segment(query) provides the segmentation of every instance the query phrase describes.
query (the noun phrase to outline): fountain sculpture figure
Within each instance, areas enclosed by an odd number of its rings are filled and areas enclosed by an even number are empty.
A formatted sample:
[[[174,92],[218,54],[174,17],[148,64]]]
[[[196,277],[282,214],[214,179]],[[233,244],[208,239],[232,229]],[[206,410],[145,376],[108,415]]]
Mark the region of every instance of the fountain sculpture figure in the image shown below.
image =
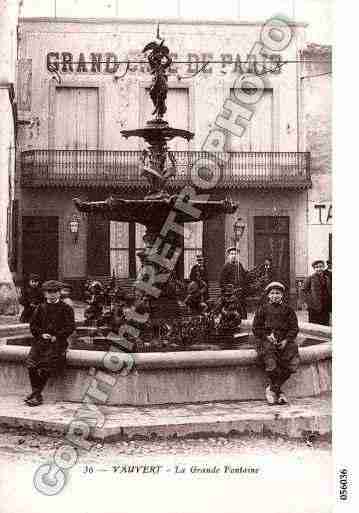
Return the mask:
[[[146,227],[144,238],[144,250],[138,253],[142,265],[142,269],[136,283],[137,294],[147,297],[151,295],[143,284],[153,281],[153,276],[159,276],[155,286],[159,292],[157,299],[150,298],[152,322],[160,324],[164,311],[175,297],[178,281],[175,270],[169,271],[160,256],[165,257],[167,262],[177,260],[183,246],[183,236],[178,229],[164,229],[171,213],[177,226],[190,222],[204,221],[224,213],[234,213],[238,206],[229,199],[204,201],[191,195],[188,188],[179,193],[170,195],[166,190],[167,181],[175,177],[177,170],[176,160],[167,143],[175,137],[180,137],[190,141],[195,135],[190,131],[172,127],[163,118],[167,110],[166,102],[168,89],[168,70],[171,64],[168,48],[162,39],[159,43],[154,41],[146,45],[143,50],[147,57],[152,76],[150,95],[154,107],[152,120],[147,121],[144,127],[131,130],[122,130],[121,134],[126,138],[136,136],[145,140],[148,149],[143,150],[140,161],[143,175],[149,183],[149,193],[142,199],[111,197],[104,201],[94,201],[90,202],[74,199],[77,209],[84,213],[101,215],[109,220],[140,223]]]

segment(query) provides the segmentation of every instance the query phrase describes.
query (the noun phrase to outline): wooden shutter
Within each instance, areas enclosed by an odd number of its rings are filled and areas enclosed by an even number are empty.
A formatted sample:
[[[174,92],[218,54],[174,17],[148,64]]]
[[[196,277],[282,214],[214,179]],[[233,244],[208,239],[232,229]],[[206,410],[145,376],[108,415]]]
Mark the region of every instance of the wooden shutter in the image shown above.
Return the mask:
[[[99,216],[89,215],[88,218],[88,238],[87,242],[88,258],[88,274],[96,276],[108,276],[110,272],[110,221]]]
[[[254,106],[254,113],[242,137],[231,135],[231,151],[246,152],[262,152],[273,151],[273,98],[272,89],[265,89],[262,98]],[[234,95],[233,88],[230,93]]]
[[[99,119],[98,88],[87,88],[57,87],[56,92],[55,121],[55,148],[62,149],[75,149],[82,150],[98,148],[99,135],[98,132]]]

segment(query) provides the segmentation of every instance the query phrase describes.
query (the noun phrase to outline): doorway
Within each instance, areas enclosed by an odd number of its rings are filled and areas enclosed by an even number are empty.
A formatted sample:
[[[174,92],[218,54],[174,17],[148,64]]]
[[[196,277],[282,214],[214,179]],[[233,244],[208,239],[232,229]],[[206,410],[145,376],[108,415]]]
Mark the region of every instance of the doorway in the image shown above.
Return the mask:
[[[56,216],[22,216],[22,247],[23,275],[26,280],[30,273],[36,273],[40,275],[41,281],[45,281],[51,279],[58,279],[58,256],[59,250],[58,243],[58,230],[59,218]]]
[[[273,267],[275,274],[275,278],[285,284],[288,290],[290,283],[290,252],[289,229],[289,217],[285,216],[254,216],[255,266],[262,264],[265,258],[271,258]]]

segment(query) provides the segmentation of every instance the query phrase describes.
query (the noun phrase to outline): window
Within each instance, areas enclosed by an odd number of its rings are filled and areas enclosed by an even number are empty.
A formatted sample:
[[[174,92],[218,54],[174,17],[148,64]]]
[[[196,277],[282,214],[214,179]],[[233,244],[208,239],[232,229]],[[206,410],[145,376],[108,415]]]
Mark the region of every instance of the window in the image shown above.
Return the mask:
[[[95,87],[62,87],[60,86],[55,88],[55,120],[54,139],[55,147],[59,149],[75,149],[80,150],[93,149],[97,149],[99,145],[99,90]]]
[[[130,223],[110,221],[110,263],[111,275],[115,274],[116,277],[123,278],[129,278],[129,224]]]
[[[193,265],[197,263],[196,258],[198,253],[202,253],[203,235],[203,222],[196,222],[192,223],[185,223],[184,250],[184,278],[187,279],[189,278],[190,271]]]
[[[141,262],[137,254],[138,251],[144,248],[143,236],[144,236],[146,229],[143,225],[136,223],[135,226],[135,246],[136,270],[136,274],[137,276],[141,268]]]
[[[257,151],[264,152],[273,151],[273,89],[264,89],[263,94],[259,101],[255,105],[255,109],[252,117],[249,122],[243,122],[246,126],[245,130],[240,137],[233,134],[230,138],[230,145],[231,151],[246,152],[252,152]],[[238,103],[235,96],[235,91],[232,87],[230,93],[233,101]]]
[[[110,221],[110,265],[111,273],[120,278],[134,278],[139,273],[141,266],[141,262],[137,255],[138,251],[144,248],[143,237],[145,233],[145,228],[142,224]],[[196,263],[196,258],[197,254],[202,252],[203,226],[203,222],[196,222],[194,223],[186,223],[185,227],[184,248],[184,278],[188,279],[192,266]]]
[[[137,275],[141,267],[141,262],[136,253],[144,247],[143,238],[145,232],[145,228],[143,225],[136,223],[120,222],[110,221],[110,261],[111,275],[114,273],[116,277],[123,278],[135,278],[134,274]]]

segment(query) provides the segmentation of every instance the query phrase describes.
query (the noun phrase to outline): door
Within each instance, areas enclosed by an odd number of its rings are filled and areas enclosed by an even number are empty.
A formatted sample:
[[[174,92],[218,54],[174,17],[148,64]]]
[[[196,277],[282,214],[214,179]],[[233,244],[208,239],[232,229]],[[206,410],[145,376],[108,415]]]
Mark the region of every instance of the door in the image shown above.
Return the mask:
[[[58,242],[58,223],[59,221],[57,216],[22,216],[22,246],[23,274],[25,278],[31,273],[36,273],[40,275],[42,281],[53,279],[58,279],[58,255],[59,251]]]
[[[262,264],[267,256],[272,259],[273,268],[275,273],[275,278],[284,283],[288,289],[290,282],[290,266],[289,233],[289,217],[285,216],[255,216],[254,221],[255,262],[255,266]]]

